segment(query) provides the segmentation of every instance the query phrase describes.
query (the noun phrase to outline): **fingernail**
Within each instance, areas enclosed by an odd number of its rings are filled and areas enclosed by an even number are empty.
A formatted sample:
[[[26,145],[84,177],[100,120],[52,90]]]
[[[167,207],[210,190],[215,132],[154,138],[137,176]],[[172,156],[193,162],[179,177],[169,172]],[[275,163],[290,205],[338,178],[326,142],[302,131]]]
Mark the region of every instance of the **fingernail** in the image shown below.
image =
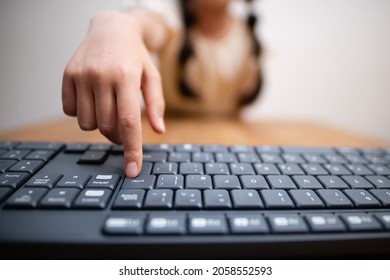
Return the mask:
[[[138,174],[138,167],[136,163],[134,162],[130,162],[129,164],[128,162],[126,169],[126,173],[127,177],[132,178],[136,177]]]
[[[161,132],[165,132],[165,123],[163,117],[159,117],[158,120],[158,125],[161,131]]]

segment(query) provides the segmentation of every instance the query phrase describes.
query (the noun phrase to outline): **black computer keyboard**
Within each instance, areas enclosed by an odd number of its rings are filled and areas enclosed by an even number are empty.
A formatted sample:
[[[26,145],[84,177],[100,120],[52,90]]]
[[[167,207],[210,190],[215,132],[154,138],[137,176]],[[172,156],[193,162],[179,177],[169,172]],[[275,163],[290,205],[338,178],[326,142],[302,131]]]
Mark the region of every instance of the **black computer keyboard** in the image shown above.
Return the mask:
[[[157,144],[144,145],[143,164],[141,174],[133,179],[125,178],[123,170],[123,147],[109,144],[18,142],[0,142],[0,255],[4,258],[158,258],[172,257],[189,258],[239,258],[243,257],[270,258],[345,257],[390,257],[390,149],[286,147],[233,145],[179,145]]]

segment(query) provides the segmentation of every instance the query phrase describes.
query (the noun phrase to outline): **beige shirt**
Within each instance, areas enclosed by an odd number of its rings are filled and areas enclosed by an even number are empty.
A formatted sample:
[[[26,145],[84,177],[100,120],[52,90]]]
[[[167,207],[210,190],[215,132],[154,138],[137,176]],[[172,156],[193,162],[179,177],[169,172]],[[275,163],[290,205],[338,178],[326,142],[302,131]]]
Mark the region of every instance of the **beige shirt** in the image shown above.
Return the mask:
[[[226,35],[220,39],[214,39],[205,36],[198,31],[192,30],[190,34],[194,51],[194,55],[190,57],[186,64],[184,77],[189,87],[200,97],[195,99],[184,96],[179,92],[178,81],[178,54],[182,43],[181,30],[176,30],[172,31],[171,38],[166,46],[159,54],[159,62],[161,73],[167,112],[218,115],[232,115],[237,113],[240,107],[239,102],[245,92],[247,92],[255,86],[259,72],[259,64],[251,49],[252,43],[251,35],[245,23],[238,19],[233,19],[231,27]]]

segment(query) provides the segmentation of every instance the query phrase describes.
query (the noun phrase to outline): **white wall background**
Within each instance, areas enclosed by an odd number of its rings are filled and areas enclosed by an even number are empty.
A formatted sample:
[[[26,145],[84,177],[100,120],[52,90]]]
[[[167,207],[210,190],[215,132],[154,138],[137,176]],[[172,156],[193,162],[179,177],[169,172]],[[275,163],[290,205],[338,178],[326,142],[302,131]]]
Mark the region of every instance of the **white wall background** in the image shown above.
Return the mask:
[[[245,113],[249,119],[290,119],[318,121],[380,139],[390,141],[390,0],[261,0],[258,6],[261,17],[261,24],[259,29],[266,52],[264,63],[266,78],[266,86],[261,100]],[[63,68],[85,34],[89,20],[97,11],[109,9],[119,9],[124,3],[120,0],[59,0],[55,1],[47,0],[24,1],[20,0],[1,0],[0,5],[0,130],[11,129],[29,124],[62,116],[61,95],[61,82]]]

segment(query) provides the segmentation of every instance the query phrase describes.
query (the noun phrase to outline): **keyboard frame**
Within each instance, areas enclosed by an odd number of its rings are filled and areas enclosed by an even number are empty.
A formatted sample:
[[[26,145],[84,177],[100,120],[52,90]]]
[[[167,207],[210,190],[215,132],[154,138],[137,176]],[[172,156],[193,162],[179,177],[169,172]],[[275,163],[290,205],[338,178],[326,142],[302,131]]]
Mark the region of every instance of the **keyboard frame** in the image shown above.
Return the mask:
[[[237,214],[259,214],[263,215],[285,213],[336,213],[389,212],[389,208],[373,209],[342,209],[246,210],[203,210],[195,211],[185,210],[181,211],[175,210],[166,211],[160,210],[112,210],[114,199],[119,191],[124,177],[122,166],[122,154],[110,154],[104,163],[99,166],[99,173],[114,173],[120,175],[121,179],[106,208],[102,210],[85,210],[3,209],[4,201],[0,205],[0,258],[7,259],[46,259],[50,258],[63,259],[136,259],[177,258],[192,259],[196,258],[225,259],[253,258],[276,259],[296,258],[300,259],[313,258],[347,258],[354,259],[381,258],[388,259],[390,255],[390,231],[368,232],[289,234],[241,235],[207,235],[197,236],[193,235],[177,236],[144,235],[140,236],[111,236],[103,234],[103,226],[106,219],[114,214],[118,216],[158,214],[193,213],[205,215],[222,213]],[[66,154],[61,151],[47,164],[39,172],[55,172],[59,170],[67,170],[67,172],[85,172],[96,175],[96,165],[80,165],[76,164],[81,155],[77,153]]]

